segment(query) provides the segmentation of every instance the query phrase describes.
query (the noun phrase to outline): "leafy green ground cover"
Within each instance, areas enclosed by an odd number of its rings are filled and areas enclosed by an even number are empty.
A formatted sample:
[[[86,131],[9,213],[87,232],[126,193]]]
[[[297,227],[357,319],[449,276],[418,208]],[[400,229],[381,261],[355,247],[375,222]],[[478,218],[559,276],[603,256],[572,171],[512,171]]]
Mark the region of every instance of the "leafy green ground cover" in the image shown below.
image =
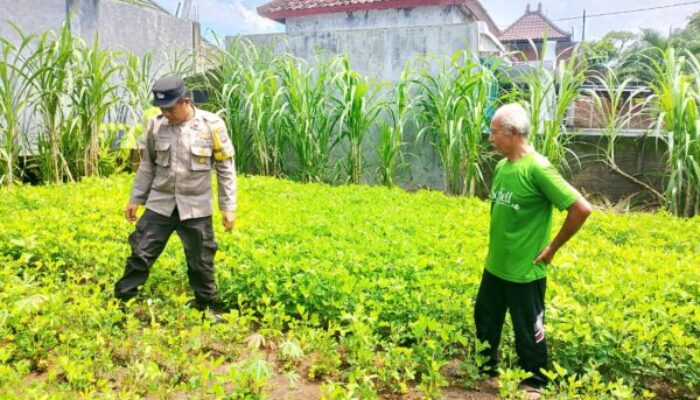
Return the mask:
[[[259,177],[240,179],[237,229],[227,235],[216,225],[220,251],[217,257],[217,276],[222,295],[235,307],[224,324],[212,325],[188,305],[190,297],[180,242],[172,240],[153,270],[142,299],[130,305],[125,318],[112,298],[112,286],[122,272],[131,226],[123,220],[122,210],[132,179],[125,175],[103,180],[91,179],[73,185],[3,189],[0,201],[0,398],[176,398],[264,398],[271,370],[282,371],[292,384],[301,380],[321,381],[324,399],[395,397],[407,392],[438,399],[447,381],[444,365],[458,360],[463,376],[458,383],[467,387],[475,386],[477,358],[474,349],[473,305],[487,245],[488,204],[475,199],[448,197],[436,192],[407,193],[398,189],[304,184]],[[554,384],[548,391],[551,398],[640,398],[655,393],[658,398],[694,398],[700,394],[700,219],[679,219],[666,214],[614,214],[597,211],[576,238],[559,255],[549,275],[547,321]],[[500,395],[511,398],[521,373],[515,369],[512,332],[507,326],[504,341]]]

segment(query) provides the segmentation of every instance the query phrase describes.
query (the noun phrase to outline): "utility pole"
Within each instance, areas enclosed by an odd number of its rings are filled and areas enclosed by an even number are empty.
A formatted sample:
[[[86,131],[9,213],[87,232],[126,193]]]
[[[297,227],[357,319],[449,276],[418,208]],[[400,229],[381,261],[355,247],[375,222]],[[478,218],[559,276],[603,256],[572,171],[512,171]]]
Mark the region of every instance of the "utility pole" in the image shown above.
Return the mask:
[[[585,40],[586,32],[586,9],[583,9],[583,15],[582,36],[582,42],[586,41]]]

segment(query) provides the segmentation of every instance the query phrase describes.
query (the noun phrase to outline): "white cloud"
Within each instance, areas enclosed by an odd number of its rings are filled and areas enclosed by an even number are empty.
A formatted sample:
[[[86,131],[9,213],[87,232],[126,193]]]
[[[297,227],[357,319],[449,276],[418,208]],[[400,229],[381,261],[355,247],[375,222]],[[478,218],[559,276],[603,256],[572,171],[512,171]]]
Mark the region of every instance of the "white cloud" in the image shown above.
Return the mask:
[[[202,24],[210,27],[219,34],[233,34],[237,33],[244,34],[269,33],[277,32],[280,26],[278,23],[258,15],[256,10],[249,8],[239,0],[200,0],[196,2],[198,4],[200,20]]]
[[[283,30],[283,25],[258,15],[254,7],[250,8],[240,0],[195,0],[194,3],[198,7],[199,15],[199,20],[202,24],[203,34],[207,34],[209,29],[220,35],[245,34],[272,33]],[[176,10],[178,3],[183,0],[155,0],[162,6],[172,13]],[[260,5],[267,2],[264,0],[259,0]]]

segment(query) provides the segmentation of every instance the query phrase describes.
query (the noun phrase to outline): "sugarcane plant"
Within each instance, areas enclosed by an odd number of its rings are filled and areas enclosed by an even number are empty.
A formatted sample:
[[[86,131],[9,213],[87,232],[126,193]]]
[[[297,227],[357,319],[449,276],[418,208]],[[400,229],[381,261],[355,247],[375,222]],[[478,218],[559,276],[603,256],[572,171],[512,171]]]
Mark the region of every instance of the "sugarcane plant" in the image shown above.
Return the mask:
[[[44,181],[48,182],[61,183],[66,179],[72,182],[74,178],[67,161],[60,147],[60,132],[66,122],[66,114],[69,98],[67,94],[70,90],[74,80],[73,73],[73,38],[70,30],[69,21],[66,21],[57,35],[46,32],[38,39],[32,62],[28,64],[32,74],[31,85],[34,93],[33,110],[41,117],[42,125],[42,134],[38,142],[38,165]]]
[[[117,91],[118,87],[113,78],[120,70],[120,66],[114,62],[114,52],[100,48],[99,37],[96,37],[92,45],[88,45],[80,40],[76,52],[76,74],[75,83],[72,95],[72,110],[83,142],[84,156],[84,176],[99,175],[100,138],[101,126],[111,109],[118,101]]]
[[[249,163],[252,159],[250,137],[248,132],[247,115],[244,108],[246,101],[244,89],[243,74],[244,62],[246,54],[250,54],[252,45],[242,41],[236,41],[229,44],[223,44],[219,38],[219,46],[210,54],[209,59],[211,64],[218,67],[209,69],[205,74],[206,83],[210,95],[208,102],[213,111],[221,115],[226,124],[228,134],[234,147],[236,167],[238,171],[247,172]]]
[[[0,183],[9,186],[13,185],[17,179],[17,162],[21,154],[22,140],[21,120],[30,101],[32,80],[31,73],[28,67],[36,53],[32,53],[30,48],[34,39],[34,35],[24,35],[16,26],[12,25],[19,38],[18,45],[12,44],[8,39],[0,38]]]
[[[442,164],[445,190],[450,194],[458,194],[475,195],[483,183],[483,168],[487,159],[487,153],[484,136],[488,121],[486,112],[494,100],[491,88],[493,74],[489,67],[474,59],[468,52],[461,51],[454,54],[448,62],[439,62],[439,71],[435,72],[429,69],[432,64],[427,60],[416,81],[419,87],[419,94],[417,102],[417,116],[423,125],[416,139],[427,140],[437,151]]]
[[[281,162],[282,158],[282,134],[281,129],[282,115],[286,106],[283,101],[283,92],[278,74],[278,59],[252,46],[242,72],[242,79],[244,95],[244,105],[252,150],[252,159],[256,172],[263,175],[281,176],[282,172]]]
[[[585,77],[586,66],[584,58],[578,56],[578,52],[575,48],[565,53],[569,58],[557,58],[552,66],[547,65],[543,58],[532,68],[528,68],[519,81],[523,86],[522,96],[526,101],[529,108],[531,127],[529,138],[531,145],[540,153],[548,158],[554,166],[564,171],[569,171],[570,167],[567,159],[567,155],[577,159],[576,154],[569,148],[574,133],[567,132],[566,125],[567,113],[574,100],[579,96]],[[541,53],[546,54],[546,43]]]
[[[646,89],[640,87],[632,88],[633,78],[629,77],[620,80],[620,76],[615,69],[606,66],[600,72],[589,77],[590,81],[596,84],[597,90],[588,89],[583,92],[592,102],[596,118],[601,127],[601,139],[604,143],[599,145],[602,162],[613,171],[638,185],[653,195],[659,203],[664,203],[664,195],[658,191],[650,184],[622,169],[617,162],[617,154],[616,149],[620,130],[630,125],[632,119],[647,113],[648,101],[637,101]]]
[[[339,132],[335,142],[344,142],[348,149],[346,159],[343,163],[349,182],[357,184],[361,182],[364,163],[363,154],[363,144],[366,137],[376,128],[375,123],[388,106],[387,100],[382,97],[382,90],[386,85],[382,83],[376,83],[351,68],[348,56],[346,56],[341,59],[339,71],[333,79],[335,88],[331,102],[333,106],[333,115],[337,122],[336,128]]]
[[[666,144],[667,152],[665,156],[666,166],[666,186],[664,191],[666,206],[670,212],[677,216],[690,217],[700,214],[700,130],[698,126],[698,101],[700,101],[700,62],[696,56],[688,52],[678,55],[672,47],[662,53],[661,62],[652,62],[652,73],[654,77],[651,88],[654,93],[653,102],[657,109],[658,115],[656,130],[658,137]]]
[[[413,104],[411,100],[411,91],[413,87],[411,75],[411,65],[407,64],[401,74],[399,81],[395,84],[393,94],[393,100],[389,109],[390,123],[382,122],[379,129],[380,136],[377,149],[379,164],[377,168],[377,182],[388,187],[394,187],[394,178],[398,171],[406,166],[405,157],[405,150],[406,142],[404,141],[406,125],[410,123],[413,118]]]
[[[282,64],[281,76],[284,93],[285,110],[282,114],[284,138],[287,145],[294,155],[297,172],[293,175],[303,182],[320,182],[325,178],[329,160],[329,155],[334,145],[335,125],[336,121],[330,113],[329,107],[332,72],[337,59],[332,59],[327,61],[317,60],[315,69],[310,68],[306,62],[300,59],[289,57]]]

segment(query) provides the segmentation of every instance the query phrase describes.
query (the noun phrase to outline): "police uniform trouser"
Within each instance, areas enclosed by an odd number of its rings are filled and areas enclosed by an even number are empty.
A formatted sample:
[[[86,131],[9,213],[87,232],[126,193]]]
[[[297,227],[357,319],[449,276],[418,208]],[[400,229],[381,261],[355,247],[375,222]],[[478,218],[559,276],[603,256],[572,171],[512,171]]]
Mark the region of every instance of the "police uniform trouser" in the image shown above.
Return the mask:
[[[481,354],[487,357],[485,372],[493,375],[497,365],[499,344],[506,311],[510,312],[515,338],[516,351],[519,365],[522,369],[533,374],[531,378],[526,379],[523,383],[536,387],[541,387],[547,383],[547,379],[539,370],[547,368],[547,351],[544,327],[544,302],[546,286],[546,278],[526,283],[517,283],[504,280],[484,270],[475,305],[475,321],[477,338],[488,343],[490,347]]]
[[[149,275],[150,268],[162,252],[166,245],[173,231],[176,231],[183,244],[188,268],[187,272],[190,284],[195,294],[196,301],[201,304],[207,304],[216,297],[216,290],[214,270],[214,257],[218,247],[214,237],[211,216],[184,220],[180,220],[177,207],[169,218],[147,209],[137,222],[135,230],[129,237],[129,243],[131,247],[131,254],[127,260],[124,275],[115,285],[115,296],[120,299],[127,300],[137,295],[139,286],[145,283]]]

